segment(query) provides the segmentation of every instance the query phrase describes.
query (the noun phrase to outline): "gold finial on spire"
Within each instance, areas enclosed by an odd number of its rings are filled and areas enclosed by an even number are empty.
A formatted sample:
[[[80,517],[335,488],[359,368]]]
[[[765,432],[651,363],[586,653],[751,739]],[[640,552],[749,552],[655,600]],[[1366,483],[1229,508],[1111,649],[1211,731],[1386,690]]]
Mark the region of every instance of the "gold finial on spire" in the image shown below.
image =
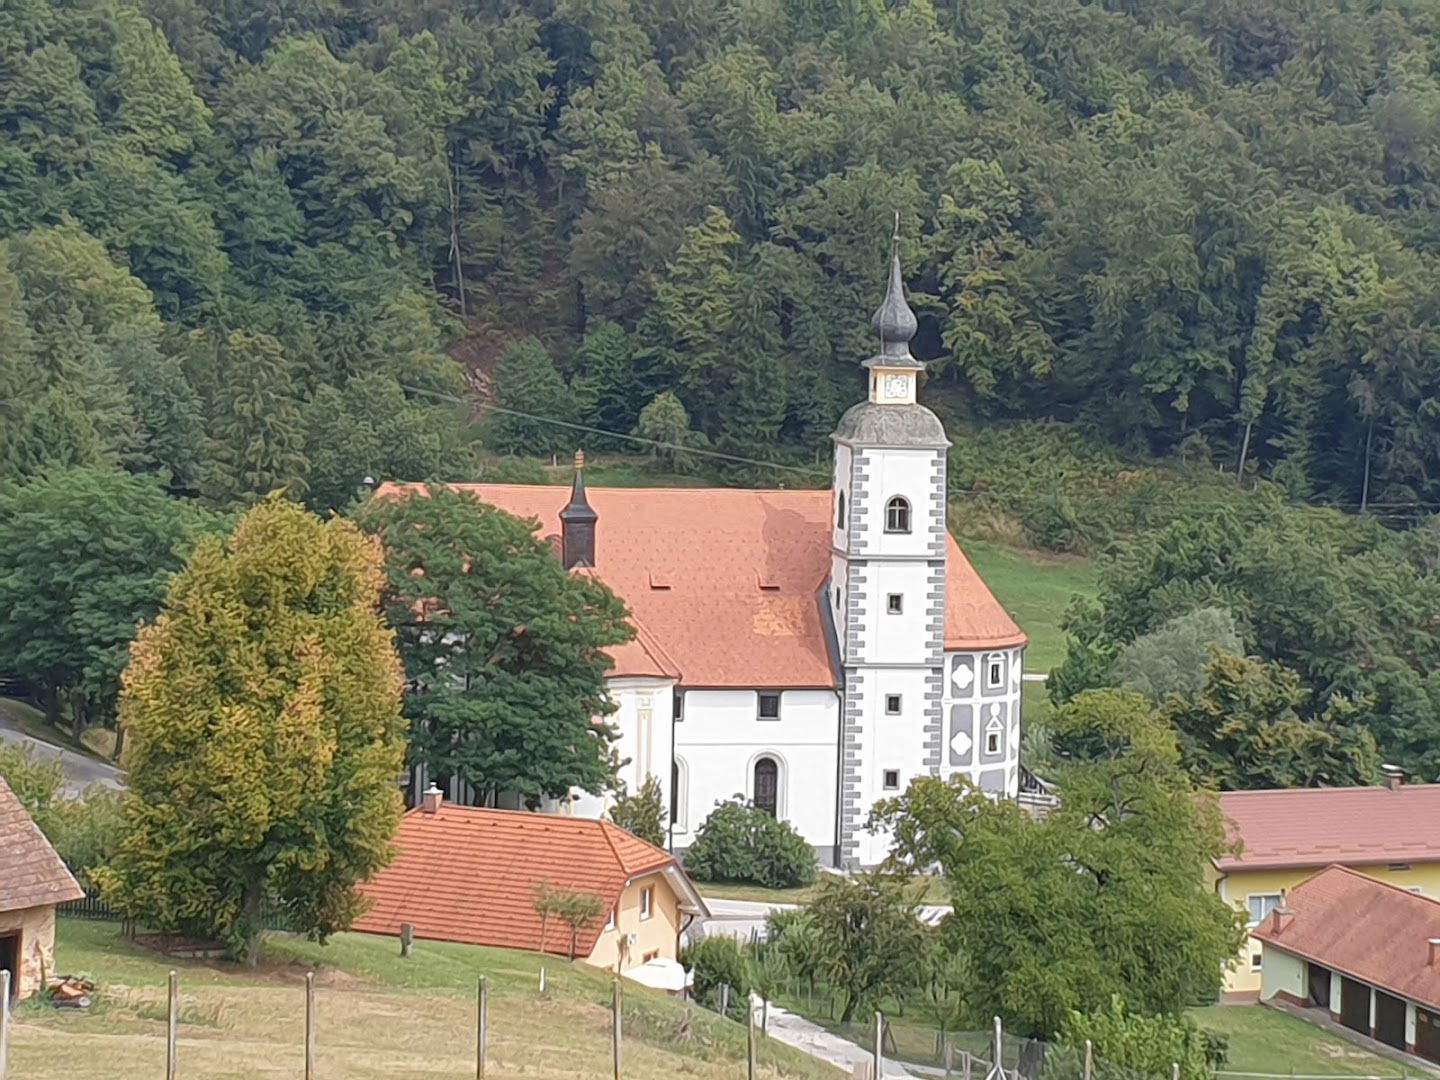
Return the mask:
[[[583,449],[577,449],[574,458],[574,466],[576,470],[583,470],[585,463],[585,458]]]

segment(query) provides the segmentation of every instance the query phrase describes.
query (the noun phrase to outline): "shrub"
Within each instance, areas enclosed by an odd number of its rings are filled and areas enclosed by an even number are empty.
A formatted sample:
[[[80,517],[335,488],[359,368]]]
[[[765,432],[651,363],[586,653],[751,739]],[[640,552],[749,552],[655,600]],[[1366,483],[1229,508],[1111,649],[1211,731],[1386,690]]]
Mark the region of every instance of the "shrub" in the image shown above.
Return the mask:
[[[813,849],[793,827],[737,797],[718,806],[699,828],[695,842],[685,853],[685,868],[694,877],[701,881],[753,883],[773,888],[793,887],[811,883],[815,879],[816,863]]]
[[[639,838],[659,847],[664,847],[666,842],[665,828],[666,818],[659,779],[651,773],[633,796],[622,787],[609,813],[612,822]]]
[[[733,1018],[744,1019],[751,987],[745,951],[734,938],[722,935],[707,937],[685,949],[679,960],[693,975],[692,994],[705,1007],[718,1011],[721,1003],[721,986],[730,986],[727,1015]]]
[[[1211,1040],[1186,1018],[1169,1015],[1142,1016],[1129,1013],[1123,1001],[1114,995],[1108,1007],[1085,1013],[1070,1011],[1063,1025],[1060,1038],[1064,1044],[1078,1050],[1089,1040],[1093,1045],[1095,1055],[1111,1065],[1154,1076],[1169,1075],[1173,1063],[1179,1063],[1181,1080],[1209,1080],[1225,1059],[1227,1048],[1223,1040]]]

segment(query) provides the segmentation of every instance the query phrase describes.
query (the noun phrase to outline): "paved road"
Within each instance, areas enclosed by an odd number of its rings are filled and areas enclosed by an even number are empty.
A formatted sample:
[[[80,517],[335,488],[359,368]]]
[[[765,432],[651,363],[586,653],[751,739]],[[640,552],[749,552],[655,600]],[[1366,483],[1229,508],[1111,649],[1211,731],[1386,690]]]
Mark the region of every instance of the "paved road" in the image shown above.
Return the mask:
[[[767,1033],[772,1038],[836,1065],[853,1075],[855,1065],[872,1061],[872,1054],[858,1045],[830,1032],[805,1018],[789,1012],[771,1003],[768,1014]],[[896,1062],[884,1060],[882,1074],[884,1078],[901,1080],[917,1075]]]
[[[95,758],[64,749],[34,738],[18,730],[4,712],[0,710],[0,741],[28,745],[37,757],[58,760],[65,775],[64,790],[69,797],[79,796],[87,787],[98,783],[117,789],[123,787],[123,778],[119,769]]]

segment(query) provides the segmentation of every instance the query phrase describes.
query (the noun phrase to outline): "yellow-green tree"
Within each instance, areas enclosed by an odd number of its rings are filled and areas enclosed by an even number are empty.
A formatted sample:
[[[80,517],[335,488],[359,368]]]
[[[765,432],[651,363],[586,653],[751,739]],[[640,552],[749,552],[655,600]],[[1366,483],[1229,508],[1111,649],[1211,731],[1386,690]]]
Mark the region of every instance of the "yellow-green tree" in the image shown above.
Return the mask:
[[[254,963],[266,905],[282,909],[290,925],[318,939],[347,926],[358,910],[353,885],[386,862],[401,807],[396,779],[403,765],[402,674],[391,633],[377,611],[384,577],[380,547],[346,520],[325,520],[273,496],[244,515],[228,540],[203,540],[172,583],[159,618],[138,634],[123,681],[120,711],[128,736],[125,760],[129,775],[124,837],[118,852],[99,876],[108,901],[147,926],[222,939],[236,956]]]

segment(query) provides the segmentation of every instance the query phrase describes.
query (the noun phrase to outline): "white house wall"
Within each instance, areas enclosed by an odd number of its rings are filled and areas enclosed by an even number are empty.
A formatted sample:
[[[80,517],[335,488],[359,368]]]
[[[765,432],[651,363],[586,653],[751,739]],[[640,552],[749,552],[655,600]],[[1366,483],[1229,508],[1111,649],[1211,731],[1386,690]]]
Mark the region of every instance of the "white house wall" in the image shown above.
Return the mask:
[[[779,720],[758,720],[758,693],[751,690],[685,690],[682,720],[675,724],[675,752],[681,780],[681,806],[672,827],[672,846],[679,851],[693,843],[695,832],[719,802],[736,797],[752,797],[755,760],[763,756],[774,757],[778,766],[777,815],[793,825],[828,865],[833,859],[835,842],[839,700],[835,690],[782,690]]]
[[[848,549],[852,556],[870,559],[898,557],[928,558],[934,554],[930,524],[936,517],[931,505],[936,501],[935,478],[937,466],[943,482],[944,451],[932,449],[907,449],[888,448],[862,450],[865,478],[852,480],[851,499],[867,511],[858,515],[851,528]],[[912,527],[909,533],[886,533],[885,506],[895,496],[904,497],[910,505]],[[837,446],[837,455],[850,452],[850,447]],[[942,494],[938,520],[944,522]]]
[[[850,856],[862,866],[874,866],[889,854],[891,838],[887,832],[870,832],[862,828],[876,801],[901,796],[912,779],[924,774],[926,721],[925,699],[929,668],[855,668],[865,692],[857,696],[860,723],[853,726],[860,774],[852,786],[858,800],[854,816],[859,829],[855,835],[858,845]],[[900,695],[900,715],[888,714],[886,698]],[[884,783],[886,771],[897,771],[897,785],[888,788]]]

